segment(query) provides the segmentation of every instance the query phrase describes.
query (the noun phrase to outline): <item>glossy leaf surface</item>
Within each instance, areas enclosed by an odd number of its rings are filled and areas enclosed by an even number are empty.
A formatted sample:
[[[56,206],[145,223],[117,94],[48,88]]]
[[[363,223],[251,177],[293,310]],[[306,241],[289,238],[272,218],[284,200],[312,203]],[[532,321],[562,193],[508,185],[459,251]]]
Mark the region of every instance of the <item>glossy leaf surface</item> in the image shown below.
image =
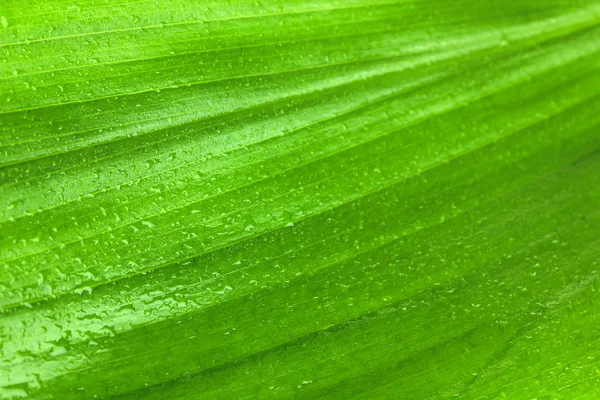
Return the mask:
[[[199,1],[2,0],[0,10],[0,398],[240,399],[269,398],[346,399],[597,399],[600,395],[600,296],[598,274],[600,255],[600,2],[583,0],[455,1],[294,0],[288,1]]]

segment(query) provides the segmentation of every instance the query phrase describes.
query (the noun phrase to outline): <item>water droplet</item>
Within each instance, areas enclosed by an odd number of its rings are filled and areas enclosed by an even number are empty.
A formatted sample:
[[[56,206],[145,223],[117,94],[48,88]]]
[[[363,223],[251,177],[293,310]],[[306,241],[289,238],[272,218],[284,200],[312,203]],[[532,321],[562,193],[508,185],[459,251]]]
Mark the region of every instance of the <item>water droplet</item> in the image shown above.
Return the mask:
[[[85,287],[79,288],[74,290],[75,293],[81,295],[84,293],[91,295],[93,290],[91,287],[87,286]]]

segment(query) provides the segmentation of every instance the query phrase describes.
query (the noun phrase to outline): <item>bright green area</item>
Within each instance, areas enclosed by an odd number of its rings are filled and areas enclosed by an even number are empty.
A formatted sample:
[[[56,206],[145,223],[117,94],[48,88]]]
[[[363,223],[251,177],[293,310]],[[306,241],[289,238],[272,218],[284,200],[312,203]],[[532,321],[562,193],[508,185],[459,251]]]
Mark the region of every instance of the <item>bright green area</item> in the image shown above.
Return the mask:
[[[583,0],[432,0],[165,1],[161,0],[3,0],[0,4],[0,398],[63,399],[245,399],[268,398],[345,399],[600,399],[600,2]]]

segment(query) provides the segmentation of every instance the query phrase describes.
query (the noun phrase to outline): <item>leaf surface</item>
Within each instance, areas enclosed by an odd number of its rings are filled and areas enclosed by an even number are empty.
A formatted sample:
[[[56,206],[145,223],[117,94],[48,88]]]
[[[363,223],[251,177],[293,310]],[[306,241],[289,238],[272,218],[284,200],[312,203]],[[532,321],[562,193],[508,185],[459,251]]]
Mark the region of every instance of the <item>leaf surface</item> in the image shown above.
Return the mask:
[[[455,1],[294,0],[290,1],[121,1],[3,0],[0,11],[0,398],[241,399],[245,398],[468,399],[596,399],[600,393],[600,328],[598,266],[600,255],[600,2],[587,0]]]

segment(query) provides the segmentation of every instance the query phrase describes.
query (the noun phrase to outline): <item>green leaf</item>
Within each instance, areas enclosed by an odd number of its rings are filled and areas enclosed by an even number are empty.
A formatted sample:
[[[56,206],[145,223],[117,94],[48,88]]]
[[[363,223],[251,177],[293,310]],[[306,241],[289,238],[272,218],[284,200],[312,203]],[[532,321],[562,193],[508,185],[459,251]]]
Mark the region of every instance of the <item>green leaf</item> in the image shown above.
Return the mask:
[[[597,399],[600,395],[600,212],[600,4],[597,0],[399,1],[348,0],[232,1],[2,0],[0,7],[0,398],[236,399],[255,398],[358,399]]]

